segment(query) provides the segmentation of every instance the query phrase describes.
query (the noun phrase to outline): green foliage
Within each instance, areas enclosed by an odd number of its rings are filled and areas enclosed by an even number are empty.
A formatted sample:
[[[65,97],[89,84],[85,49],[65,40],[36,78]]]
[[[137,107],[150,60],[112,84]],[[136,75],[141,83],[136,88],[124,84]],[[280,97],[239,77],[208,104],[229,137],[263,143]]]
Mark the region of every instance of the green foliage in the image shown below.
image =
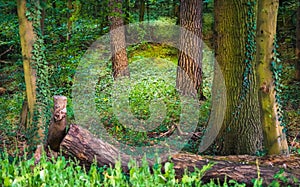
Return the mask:
[[[117,187],[132,186],[163,187],[163,186],[186,187],[192,186],[215,187],[225,187],[230,186],[241,187],[246,185],[232,180],[227,181],[226,178],[222,185],[218,180],[211,179],[209,183],[205,184],[201,180],[205,173],[213,167],[214,163],[209,163],[201,168],[195,168],[194,172],[188,172],[187,169],[180,180],[176,178],[173,162],[168,162],[161,164],[158,159],[151,169],[144,158],[140,164],[133,160],[128,163],[129,173],[124,173],[121,167],[121,162],[117,161],[114,167],[109,167],[105,166],[100,168],[94,162],[91,166],[89,170],[79,166],[79,162],[65,159],[67,158],[60,156],[56,159],[47,159],[46,155],[42,154],[41,160],[38,164],[34,165],[34,158],[28,159],[27,156],[11,158],[6,151],[0,153],[0,184],[5,187],[14,186],[14,187],[29,186],[33,187],[44,186],[51,186],[55,187],[64,186],[76,187],[77,186],[113,186]],[[280,170],[274,177],[274,179],[268,186],[281,186],[287,183],[288,179],[284,175],[284,171]],[[253,179],[253,186],[258,187],[262,186],[263,178]],[[295,183],[299,181],[298,179],[292,179]]]
[[[54,186],[123,186],[147,186],[151,187],[160,186],[179,186],[184,187],[193,184],[197,186],[201,185],[202,186],[201,178],[205,172],[212,168],[212,164],[209,164],[201,169],[196,168],[194,173],[185,172],[182,182],[175,178],[175,171],[172,163],[168,162],[164,164],[157,163],[151,170],[146,160],[143,160],[140,167],[135,161],[131,160],[128,164],[130,170],[128,175],[124,173],[121,167],[120,161],[116,162],[115,167],[104,167],[100,168],[94,163],[89,170],[79,166],[77,162],[67,160],[63,157],[58,157],[57,159],[47,160],[46,156],[43,154],[40,162],[36,165],[34,165],[34,159],[27,159],[26,156],[22,159],[17,157],[11,160],[9,158],[5,152],[0,157],[0,183],[4,186]],[[222,186],[210,181],[209,185],[202,185],[206,186]]]
[[[176,79],[177,49],[166,45],[154,44],[146,44],[148,43],[129,47],[129,68],[131,72],[131,79],[133,82],[130,86],[130,90],[124,99],[128,101],[128,107],[125,112],[134,116],[137,120],[145,122],[145,129],[141,123],[139,127],[144,129],[139,131],[134,128],[135,121],[131,121],[128,126],[119,121],[119,117],[115,115],[115,110],[122,109],[113,105],[114,99],[114,93],[120,93],[125,94],[124,88],[120,88],[113,86],[114,82],[111,76],[112,69],[110,63],[108,63],[106,69],[102,69],[96,90],[96,97],[95,101],[99,112],[101,121],[111,135],[119,141],[128,145],[144,146],[156,144],[168,137],[164,137],[158,138],[157,135],[167,132],[174,124],[178,124],[180,120],[181,110],[180,98],[175,88]],[[210,55],[205,55],[204,59],[205,61],[204,66],[205,72],[204,77],[204,92],[207,98],[210,98],[212,81],[213,67],[209,62],[213,62]],[[208,99],[201,106],[199,110],[199,132],[206,124],[208,119],[210,107],[210,99]],[[183,150],[196,152],[201,139],[190,141]],[[162,120],[158,124],[151,119],[151,115],[158,117]],[[159,105],[155,102],[161,103]],[[165,111],[163,105],[165,105]]]
[[[131,77],[134,81],[131,85],[131,89],[128,96],[129,104],[130,111],[126,111],[127,113],[131,113],[139,120],[147,120],[150,116],[150,103],[154,101],[163,102],[166,106],[166,116],[162,116],[163,122],[153,131],[167,131],[172,124],[179,121],[180,109],[179,95],[174,88],[176,72],[176,65],[167,64],[163,59],[145,58],[138,61],[135,61],[131,68]],[[119,123],[118,119],[114,114],[113,110],[118,108],[112,106],[113,96],[114,93],[119,93],[119,88],[113,87],[112,83],[112,78],[104,76],[100,78],[97,88],[96,101],[98,109],[101,113],[101,117],[103,124],[109,124],[111,134],[116,135],[122,140],[128,144],[143,144],[147,139],[147,129],[143,132],[135,131]],[[111,75],[111,66],[108,65],[106,75]],[[154,104],[153,112],[155,113],[158,108]],[[120,94],[125,91],[120,90]]]
[[[1,30],[0,35],[0,54],[2,54],[0,57],[1,60],[15,61],[22,56],[17,51],[21,51],[19,35],[18,24],[18,18],[16,13],[15,15],[16,9],[16,1],[2,0],[0,2],[0,10],[1,8],[0,17],[1,17],[0,22],[0,26]],[[9,50],[7,53],[3,54],[1,53],[5,51],[6,51]]]
[[[10,154],[14,154],[14,151],[13,146],[16,146],[20,140],[19,138],[20,134],[18,133],[22,132],[22,127],[19,126],[19,113],[16,114],[15,110],[16,111],[21,111],[23,98],[23,94],[22,93],[18,93],[18,94],[11,95],[7,95],[0,97],[0,120],[1,118],[0,125],[0,152],[1,154],[4,150],[4,146],[8,146],[13,148],[10,150]]]

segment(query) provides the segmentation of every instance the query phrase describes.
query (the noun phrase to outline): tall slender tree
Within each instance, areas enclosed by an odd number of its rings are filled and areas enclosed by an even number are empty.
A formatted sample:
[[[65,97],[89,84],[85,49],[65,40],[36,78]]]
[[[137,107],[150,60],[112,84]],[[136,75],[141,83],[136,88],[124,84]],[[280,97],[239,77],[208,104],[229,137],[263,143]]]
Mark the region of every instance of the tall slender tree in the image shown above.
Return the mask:
[[[295,76],[296,80],[300,81],[300,0],[298,0],[297,18],[297,22],[296,35],[296,57],[297,61],[296,64],[296,74]]]
[[[225,112],[224,120],[220,131],[217,137],[216,142],[218,153],[223,155],[236,154],[254,154],[261,150],[263,137],[262,128],[260,118],[260,113],[258,95],[258,90],[255,65],[256,61],[255,55],[255,36],[256,30],[255,17],[257,9],[255,1],[243,0],[214,0],[215,26],[215,58],[220,67],[223,74],[226,87],[227,106]]]
[[[18,8],[19,28],[19,29],[22,51],[23,60],[24,74],[26,86],[26,93],[28,102],[29,114],[30,115],[29,122],[30,124],[32,121],[33,115],[35,103],[36,103],[36,71],[32,66],[32,52],[33,44],[36,38],[35,34],[34,34],[32,22],[28,20],[25,14],[27,9],[26,4],[26,0],[18,0],[17,3]]]
[[[180,26],[182,27],[180,37],[180,50],[179,54],[177,76],[176,85],[180,92],[185,95],[194,95],[200,99],[204,99],[202,88],[202,25],[202,0],[181,0],[180,9]]]
[[[275,83],[274,76],[276,74],[273,67],[276,63],[274,59],[276,54],[274,54],[276,29],[277,17],[279,2],[278,0],[259,0],[258,3],[257,26],[257,57],[258,79],[258,83],[260,87],[259,98],[261,110],[261,119],[263,127],[264,135],[264,145],[266,150],[269,154],[273,154],[288,153],[288,147],[286,137],[280,122],[280,115],[278,112],[278,104],[276,100],[276,90]]]
[[[68,0],[67,3],[68,11],[67,20],[68,18],[67,23],[67,31],[68,29],[67,36],[67,41],[69,41],[71,37],[72,25],[72,19],[71,21],[72,14],[71,12],[73,7],[72,2],[72,0]]]
[[[140,0],[140,5],[139,20],[140,22],[144,21],[145,9],[145,0]]]
[[[128,67],[128,61],[126,49],[125,36],[125,32],[122,15],[122,0],[110,0],[109,4],[112,9],[112,15],[109,16],[110,26],[110,40],[112,56],[113,71],[113,75],[115,79],[121,76],[130,76],[130,75]]]
[[[22,50],[24,73],[25,80],[26,86],[26,92],[28,107],[29,118],[27,127],[31,132],[32,137],[28,141],[34,140],[38,142],[33,142],[33,144],[39,143],[43,140],[44,136],[44,131],[46,122],[49,121],[48,109],[49,105],[48,101],[49,97],[48,78],[48,65],[45,60],[44,47],[41,31],[41,25],[40,18],[41,12],[40,1],[38,0],[33,2],[32,1],[28,9],[28,3],[24,0],[17,0],[17,6],[19,21],[19,30]]]

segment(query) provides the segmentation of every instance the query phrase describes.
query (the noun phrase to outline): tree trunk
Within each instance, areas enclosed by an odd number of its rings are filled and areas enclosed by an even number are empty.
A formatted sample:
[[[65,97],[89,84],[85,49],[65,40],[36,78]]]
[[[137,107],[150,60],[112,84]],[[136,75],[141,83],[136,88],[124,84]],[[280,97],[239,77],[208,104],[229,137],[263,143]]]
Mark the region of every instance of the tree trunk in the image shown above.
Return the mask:
[[[295,76],[296,80],[300,81],[300,0],[298,2],[297,18],[297,22],[296,25],[297,23],[296,34],[296,60],[297,58],[296,65],[296,74]]]
[[[28,11],[26,5],[29,4],[24,0],[18,0],[17,3],[18,8],[19,26],[19,30],[22,50],[24,73],[25,80],[26,86],[26,92],[28,107],[28,124],[27,128],[28,132],[32,137],[27,139],[29,143],[32,147],[38,143],[42,142],[44,138],[44,125],[48,119],[47,112],[49,112],[48,108],[48,95],[49,91],[48,86],[48,65],[44,58],[44,52],[43,39],[41,39],[41,33],[40,16],[36,16],[41,14],[40,9],[39,1],[32,2],[31,7],[33,8]],[[29,21],[26,15],[29,11],[32,21]]]
[[[29,114],[29,123],[31,124],[33,116],[34,108],[36,101],[36,71],[32,66],[31,61],[32,53],[32,47],[35,41],[36,37],[33,30],[32,22],[27,19],[25,15],[26,9],[27,11],[26,4],[26,0],[18,0],[17,3],[18,8],[19,26],[19,30],[21,43],[22,51],[23,63],[24,73],[26,88],[26,92],[28,104]]]
[[[274,175],[278,172],[280,167],[285,167],[287,168],[283,175],[287,177],[290,184],[294,183],[291,179],[300,177],[300,158],[292,155],[289,157],[262,157],[262,158],[250,156],[231,156],[227,157],[207,156],[200,156],[191,154],[179,153],[171,156],[171,162],[173,162],[175,171],[178,178],[181,178],[186,168],[189,171],[194,171],[195,167],[200,168],[212,162],[216,164],[203,176],[203,182],[210,182],[210,180],[219,178],[221,182],[224,181],[226,176],[228,182],[231,179],[251,185],[252,184],[251,180],[257,178],[259,172],[264,184],[269,184],[273,179]],[[121,165],[125,172],[128,172],[128,164],[130,157],[123,153],[113,146],[100,139],[95,138],[90,132],[76,125],[71,125],[67,134],[63,140],[60,146],[63,154],[69,157],[70,156],[75,157],[81,164],[88,168],[96,161],[99,167],[113,165],[114,167],[116,160],[121,159]],[[141,158],[136,161],[141,165]],[[153,166],[153,162],[151,160],[149,166]],[[257,165],[256,163],[256,159],[260,159]]]
[[[115,79],[121,76],[127,76],[129,77],[130,75],[128,67],[128,61],[126,49],[125,38],[125,31],[123,23],[123,20],[121,16],[122,14],[122,0],[110,0],[110,7],[112,7],[112,12],[116,15],[110,16],[109,15],[110,25],[110,36],[111,50],[112,56],[113,72],[113,76]]]
[[[68,10],[69,11],[68,14],[67,18],[68,16],[67,27],[68,31],[67,36],[67,41],[69,41],[71,37],[72,27],[72,19],[71,21],[72,14],[71,12],[73,7],[72,2],[72,0],[68,0],[67,4]]]
[[[184,29],[181,29],[180,40],[180,50],[178,62],[177,76],[176,85],[180,92],[184,95],[191,95],[197,97],[201,100],[204,99],[202,88],[202,20],[202,0],[192,0],[188,1],[186,0],[182,0],[180,6],[180,26]]]
[[[20,127],[26,129],[28,124],[27,122],[28,112],[28,102],[26,97],[24,101],[23,100],[22,109],[20,115]]]
[[[35,132],[29,132],[35,137],[31,138],[36,141],[42,141],[44,136],[44,129],[42,125],[42,121],[40,120],[36,127],[33,123],[35,112],[35,110],[38,110],[36,106],[37,102],[36,101],[36,90],[37,86],[36,83],[37,75],[37,71],[34,67],[32,60],[32,54],[33,46],[36,40],[36,35],[34,32],[33,23],[27,19],[26,14],[27,9],[26,4],[26,0],[18,0],[17,3],[18,9],[17,7],[18,12],[19,24],[19,29],[21,44],[23,60],[23,65],[24,73],[26,88],[26,92],[28,108],[28,124],[27,129],[33,129],[37,127],[37,131],[38,137]]]
[[[139,20],[140,22],[144,21],[145,9],[145,0],[140,0],[140,5]]]
[[[279,115],[277,111],[278,105],[276,101],[275,81],[273,78],[273,73],[271,69],[271,64],[273,60],[274,54],[274,44],[276,32],[277,15],[279,3],[278,0],[258,0],[257,31],[257,54],[258,76],[258,83],[260,87],[259,96],[261,111],[261,116],[264,135],[264,144],[266,151],[270,154],[276,154],[287,153],[288,149],[287,140],[282,126],[280,126]]]
[[[221,70],[223,74],[226,87],[227,106],[225,112],[224,121],[216,141],[216,146],[218,154],[226,155],[247,154],[255,154],[262,150],[262,140],[263,140],[258,97],[258,89],[255,68],[255,22],[256,8],[252,3],[248,4],[248,0],[214,0],[215,22],[215,55],[216,63],[219,63]]]

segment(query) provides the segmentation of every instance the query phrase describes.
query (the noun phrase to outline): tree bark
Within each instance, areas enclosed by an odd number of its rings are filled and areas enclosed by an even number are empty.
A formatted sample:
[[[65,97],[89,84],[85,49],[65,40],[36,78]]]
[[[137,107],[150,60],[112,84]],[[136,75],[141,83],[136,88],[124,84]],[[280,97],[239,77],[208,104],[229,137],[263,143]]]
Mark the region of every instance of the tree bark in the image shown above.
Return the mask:
[[[178,64],[176,86],[180,92],[184,95],[191,95],[202,100],[204,99],[202,88],[202,25],[202,0],[191,0],[189,1],[185,0],[181,0],[180,9],[180,26],[184,29],[181,29],[180,40],[180,50]]]
[[[277,111],[278,107],[276,100],[276,96],[275,85],[273,77],[273,73],[271,69],[271,64],[273,60],[274,55],[273,51],[275,47],[274,44],[276,32],[277,14],[278,10],[279,2],[278,0],[258,0],[257,31],[257,58],[258,78],[258,82],[260,87],[259,96],[262,123],[264,134],[264,144],[266,151],[270,154],[280,154],[288,152],[288,146],[286,136],[281,125],[280,126],[279,115]]]
[[[258,89],[256,77],[255,62],[255,50],[248,51],[255,48],[255,27],[247,28],[256,23],[253,19],[256,14],[256,8],[252,5],[248,6],[248,0],[214,0],[215,22],[215,55],[216,63],[219,63],[221,70],[223,74],[226,87],[227,106],[225,112],[224,121],[216,141],[217,154],[225,155],[254,154],[262,150],[262,143],[263,139],[258,96]]]
[[[111,50],[112,56],[113,72],[113,76],[115,79],[122,76],[127,76],[129,77],[130,75],[128,67],[128,61],[126,49],[125,38],[125,29],[123,24],[122,11],[122,0],[110,0],[109,6],[112,7],[112,12],[116,15],[109,16],[110,26],[110,36]]]
[[[199,169],[211,162],[216,164],[203,176],[203,182],[208,182],[212,179],[220,178],[220,181],[224,181],[226,176],[227,181],[231,179],[251,185],[252,184],[251,180],[257,178],[259,169],[261,179],[264,178],[263,183],[268,184],[272,181],[274,176],[281,168],[285,168],[284,176],[286,176],[289,180],[289,184],[295,184],[292,180],[293,178],[298,179],[300,178],[300,158],[292,155],[288,157],[283,156],[283,157],[278,156],[270,157],[258,157],[243,155],[245,156],[231,156],[227,157],[217,156],[200,156],[192,154],[180,153],[172,155],[170,161],[174,163],[174,167],[177,177],[181,178],[186,168],[189,171],[194,171],[195,167]],[[76,157],[76,159],[80,161],[80,164],[88,168],[96,161],[99,167],[113,165],[114,167],[116,160],[121,159],[121,165],[125,172],[128,172],[128,163],[131,158],[127,155],[120,152],[117,148],[110,144],[109,144],[102,140],[95,137],[88,131],[76,125],[71,125],[67,134],[60,145],[63,154],[69,157]],[[259,159],[258,164],[256,164],[256,159]],[[141,163],[140,158],[136,162]],[[154,164],[150,161],[150,167]]]

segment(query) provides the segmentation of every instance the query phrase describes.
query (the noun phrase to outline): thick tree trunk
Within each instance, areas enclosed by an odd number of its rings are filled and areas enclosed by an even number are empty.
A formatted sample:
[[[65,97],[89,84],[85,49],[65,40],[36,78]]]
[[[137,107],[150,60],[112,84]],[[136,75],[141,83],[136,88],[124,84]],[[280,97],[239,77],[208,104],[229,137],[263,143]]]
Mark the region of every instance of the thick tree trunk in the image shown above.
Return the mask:
[[[128,61],[126,49],[125,38],[125,31],[123,23],[122,12],[122,0],[110,0],[109,5],[111,8],[112,6],[112,12],[116,15],[110,16],[109,15],[110,25],[110,36],[111,50],[112,56],[113,72],[113,76],[115,79],[121,76],[130,76],[129,70],[128,67]]]
[[[197,97],[201,100],[204,99],[202,88],[202,25],[202,0],[192,0],[188,1],[186,0],[182,0],[180,6],[180,26],[184,29],[181,29],[180,40],[180,50],[178,62],[177,78],[176,82],[176,86],[180,92],[184,95],[191,95]]]
[[[194,171],[195,167],[200,168],[212,162],[216,164],[204,176],[203,181],[209,182],[210,180],[219,178],[222,182],[227,177],[227,180],[232,179],[251,185],[252,184],[251,180],[257,178],[259,171],[265,185],[272,181],[274,176],[281,168],[279,167],[286,168],[284,175],[289,179],[289,183],[293,184],[292,178],[300,178],[300,157],[291,156],[287,157],[269,157],[259,158],[252,156],[231,156],[227,157],[201,156],[190,154],[180,153],[171,156],[171,160],[174,164],[174,168],[179,179],[184,174],[184,170]],[[130,160],[130,156],[120,152],[118,149],[102,140],[95,137],[88,131],[76,125],[71,125],[67,134],[60,145],[63,155],[74,157],[79,160],[81,165],[88,167],[96,161],[99,167],[106,165],[115,165],[115,161],[121,159],[121,165],[125,172],[128,172],[128,161]],[[154,164],[150,161],[150,167]],[[256,163],[256,159],[259,159],[258,164]],[[139,158],[138,162],[142,162]]]
[[[273,73],[271,69],[271,63],[274,56],[273,48],[275,48],[274,43],[274,38],[276,34],[277,12],[279,4],[278,0],[268,1],[270,0],[259,0],[258,6],[257,31],[257,57],[258,77],[258,81],[260,88],[259,96],[261,111],[261,115],[262,123],[264,134],[264,145],[269,155],[270,154],[278,154],[287,153],[288,151],[287,139],[283,131],[283,127],[280,125],[279,116],[277,111],[278,107],[276,100],[276,96],[275,85],[273,77]]]
[[[262,129],[260,119],[260,113],[258,97],[258,89],[256,77],[255,60],[255,22],[254,18],[256,9],[253,4],[248,5],[248,0],[214,0],[216,42],[215,43],[215,55],[216,63],[219,63],[221,70],[223,74],[226,87],[227,106],[223,123],[219,134],[217,138],[216,143],[218,154],[225,155],[248,154],[254,154],[262,150]]]

